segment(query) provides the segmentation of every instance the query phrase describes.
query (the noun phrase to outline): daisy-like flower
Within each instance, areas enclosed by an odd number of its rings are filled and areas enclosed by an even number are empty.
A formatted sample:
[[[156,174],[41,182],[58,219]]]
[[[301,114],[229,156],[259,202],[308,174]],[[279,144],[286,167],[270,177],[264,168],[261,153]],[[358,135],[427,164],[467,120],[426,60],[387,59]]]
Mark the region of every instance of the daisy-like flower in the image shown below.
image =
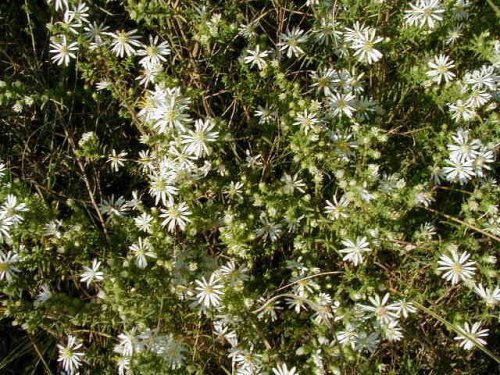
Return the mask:
[[[23,219],[19,213],[29,211],[25,203],[17,203],[17,197],[9,193],[6,198],[6,202],[1,206],[0,210],[4,213],[5,217],[7,217],[12,221],[13,225],[20,223]]]
[[[347,218],[348,216],[346,210],[349,205],[349,200],[345,196],[341,196],[341,197],[338,201],[335,195],[332,202],[328,200],[326,201],[325,212],[331,219],[336,220],[340,218]]]
[[[91,283],[96,282],[102,281],[104,278],[104,273],[101,271],[99,271],[100,265],[101,267],[101,262],[96,259],[93,259],[92,264],[90,267],[85,266],[83,267],[83,271],[80,276],[80,281],[86,283],[87,287],[89,287]]]
[[[146,268],[147,264],[148,264],[147,259],[148,258],[156,259],[157,257],[156,253],[152,249],[151,245],[148,240],[143,240],[140,236],[137,243],[136,242],[128,248],[132,252],[134,259],[135,257],[135,262],[136,266],[142,269]]]
[[[193,155],[199,158],[210,154],[210,150],[208,147],[208,143],[216,141],[219,133],[215,131],[211,131],[215,126],[215,124],[212,120],[208,119],[204,121],[200,119],[195,121],[195,130],[193,131],[189,130],[187,134],[181,135],[182,139],[181,143],[185,145],[183,150],[188,154]]]
[[[20,272],[20,271],[15,265],[19,263],[20,259],[19,255],[15,251],[10,251],[6,253],[0,251],[0,281],[5,279],[9,283],[13,280],[15,273]]]
[[[469,97],[466,102],[466,105],[475,109],[475,108],[479,108],[486,104],[492,97],[489,93],[483,90],[475,89],[470,93]]]
[[[439,267],[437,269],[440,271],[446,271],[441,277],[449,281],[454,285],[458,283],[460,280],[465,281],[471,279],[474,275],[476,269],[474,261],[467,261],[470,257],[469,253],[465,252],[458,254],[456,250],[452,249],[450,252],[450,256],[443,254],[438,262]]]
[[[245,63],[250,64],[251,69],[254,65],[257,65],[258,69],[260,70],[264,69],[267,65],[265,58],[269,55],[270,51],[266,50],[262,51],[260,51],[260,47],[261,46],[257,45],[254,50],[247,49],[247,55],[244,59]]]
[[[272,369],[274,375],[297,375],[299,374],[296,369],[297,368],[293,367],[290,369],[288,369],[287,365],[283,363],[284,364],[279,365]]]
[[[340,117],[344,115],[352,119],[355,108],[351,105],[355,98],[351,93],[344,94],[340,93],[335,93],[328,97],[328,102],[334,116],[338,116]]]
[[[500,303],[500,287],[491,288],[487,287],[483,287],[483,285],[479,284],[475,286],[474,291],[483,299],[486,304],[490,306],[494,306]]]
[[[152,229],[153,216],[145,212],[142,213],[142,214],[134,218],[134,223],[137,228],[142,231],[147,233],[151,233]]]
[[[208,309],[219,306],[221,302],[221,297],[223,294],[223,286],[217,276],[216,273],[212,273],[208,281],[203,277],[199,280],[195,280],[196,285],[195,290],[198,292],[196,296],[196,304]]]
[[[470,139],[468,131],[462,129],[458,129],[455,135],[451,136],[454,143],[447,145],[447,148],[450,153],[450,158],[454,158],[464,160],[474,160],[478,154],[480,149],[482,145],[480,141],[476,139]]]
[[[277,112],[273,106],[266,106],[264,107],[259,105],[257,110],[254,111],[255,116],[259,117],[259,124],[267,124],[271,122],[276,119],[277,115]]]
[[[363,262],[362,252],[370,252],[371,250],[369,247],[370,245],[366,238],[367,237],[357,237],[356,241],[349,240],[343,240],[342,244],[346,247],[339,251],[340,253],[347,254],[343,258],[343,260],[352,262],[356,266]]]
[[[110,163],[111,169],[112,171],[116,172],[118,171],[120,167],[124,166],[124,161],[126,161],[125,156],[127,156],[127,152],[122,151],[118,155],[115,150],[116,149],[112,149],[111,153],[112,154],[108,156],[108,158],[107,162]]]
[[[376,62],[382,58],[382,53],[374,47],[374,45],[383,41],[383,37],[377,37],[375,29],[369,28],[371,29],[366,30],[356,37],[351,44],[351,48],[355,50],[354,56],[358,58],[358,61],[363,62],[370,64]]]
[[[138,51],[136,55],[145,56],[138,62],[143,66],[148,67],[161,64],[161,63],[166,61],[166,56],[170,55],[171,51],[168,42],[164,41],[160,43],[158,36],[153,37],[150,34],[149,39],[149,45],[145,45],[144,48]]]
[[[161,224],[163,227],[167,227],[168,232],[174,232],[176,227],[179,227],[181,231],[185,230],[186,223],[190,222],[189,215],[190,217],[191,213],[186,203],[182,202],[176,205],[173,201],[167,201],[167,209],[161,209],[160,217],[164,219]]]
[[[40,304],[45,302],[51,298],[53,294],[50,288],[47,284],[43,284],[40,291],[37,295],[35,301],[36,303]]]
[[[316,88],[316,91],[318,94],[322,92],[326,96],[332,95],[335,89],[335,85],[334,80],[336,75],[336,71],[331,68],[324,69],[317,71],[313,71],[310,75],[313,82],[310,86]]]
[[[84,35],[90,43],[90,50],[94,50],[100,46],[104,43],[104,35],[109,28],[102,23],[99,23],[93,22],[84,27]]]
[[[380,297],[377,293],[373,297],[369,297],[369,301],[370,301],[372,305],[361,305],[361,310],[373,313],[378,321],[383,324],[388,324],[398,318],[398,314],[394,310],[394,305],[387,305],[388,301],[389,303],[390,294],[386,293],[382,299]]]
[[[74,27],[78,28],[82,27],[85,22],[85,24],[89,23],[88,19],[89,13],[88,15],[89,7],[85,3],[81,2],[78,5],[66,10],[64,16],[64,21],[69,24],[70,24]]]
[[[465,322],[464,326],[458,328],[464,333],[457,335],[454,339],[461,342],[458,344],[466,350],[471,350],[478,343],[482,345],[486,345],[486,342],[483,338],[487,337],[489,330],[481,327],[482,322],[477,322],[470,326],[468,322]]]
[[[133,30],[129,31],[120,30],[114,33],[106,33],[113,38],[111,45],[111,51],[121,58],[125,56],[132,56],[136,54],[136,48],[141,46],[140,37],[137,33],[137,30]]]
[[[382,324],[381,327],[384,335],[387,340],[392,341],[400,341],[402,337],[403,339],[402,329],[399,325],[399,322],[396,320],[392,320],[394,321],[391,321],[387,324]]]
[[[278,45],[280,51],[285,52],[288,58],[292,57],[293,55],[297,57],[303,54],[304,52],[300,45],[307,42],[307,35],[304,35],[304,31],[298,27],[294,27],[291,31],[287,31],[287,33],[279,35],[282,41]]]
[[[408,317],[410,313],[415,313],[417,310],[411,302],[403,301],[405,300],[401,300],[399,301],[394,303],[388,306],[388,309],[395,312],[398,316],[398,317],[402,316],[406,319]]]
[[[83,346],[81,342],[75,336],[69,335],[67,339],[67,345],[57,345],[59,354],[58,358],[58,362],[62,362],[62,366],[69,375],[78,373],[78,369],[81,365],[82,358],[84,357],[84,353],[81,351]]]
[[[495,72],[495,67],[490,65],[484,65],[479,69],[465,75],[464,80],[465,83],[475,90],[490,90],[494,91],[497,88],[500,78]]]
[[[447,180],[451,182],[458,182],[462,185],[474,177],[475,173],[473,167],[473,162],[467,159],[463,159],[455,155],[447,159],[448,166],[443,168],[443,173]]]
[[[294,122],[293,125],[299,126],[303,128],[305,134],[308,134],[308,132],[315,129],[320,122],[320,121],[321,120],[317,119],[317,114],[314,112],[309,112],[307,109],[302,112],[299,112],[296,117]]]
[[[78,44],[79,43],[75,42],[68,44],[65,34],[51,41],[50,48],[51,46],[50,52],[55,55],[51,57],[52,61],[59,65],[63,64],[66,66],[68,65],[71,59],[75,59],[76,57],[75,53],[78,49]],[[60,42],[55,41],[59,40]]]
[[[297,174],[293,176],[289,175],[286,172],[280,180],[284,183],[283,190],[284,193],[289,195],[293,194],[295,190],[297,190],[302,193],[306,192],[302,189],[306,186],[304,182],[300,179],[298,179]]]
[[[459,99],[455,104],[448,104],[449,110],[451,114],[452,119],[457,122],[464,121],[462,122],[467,122],[474,118],[476,114],[472,107],[469,107],[463,100]]]
[[[443,20],[444,8],[439,0],[417,0],[416,2],[410,4],[410,9],[406,10],[404,18],[406,23],[412,26],[417,26],[421,28],[427,27],[430,29],[434,29],[439,22]]]
[[[160,171],[156,173],[149,176],[150,182],[149,192],[155,199],[156,206],[161,200],[164,205],[173,200],[173,196],[177,194],[178,188],[174,186],[176,175],[173,171]]]
[[[56,11],[63,10],[68,8],[68,0],[47,0],[47,3],[53,6]]]
[[[426,72],[428,77],[430,77],[431,81],[435,82],[440,85],[443,79],[446,83],[450,81],[455,77],[455,73],[454,73],[449,70],[455,67],[453,59],[452,61],[447,55],[440,54],[439,56],[434,56],[434,59],[428,62],[428,66],[432,69]]]

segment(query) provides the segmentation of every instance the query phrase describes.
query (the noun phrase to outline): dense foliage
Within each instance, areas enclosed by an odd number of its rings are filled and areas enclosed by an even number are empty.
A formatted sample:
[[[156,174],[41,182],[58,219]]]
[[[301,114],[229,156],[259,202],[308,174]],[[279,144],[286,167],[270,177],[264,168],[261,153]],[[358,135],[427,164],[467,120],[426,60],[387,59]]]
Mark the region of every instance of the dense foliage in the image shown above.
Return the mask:
[[[0,2],[1,67],[0,224],[1,373],[170,374],[492,374],[500,369],[498,248],[500,233],[496,155],[500,143],[497,107],[500,67],[499,8],[490,0],[223,0],[29,0]]]

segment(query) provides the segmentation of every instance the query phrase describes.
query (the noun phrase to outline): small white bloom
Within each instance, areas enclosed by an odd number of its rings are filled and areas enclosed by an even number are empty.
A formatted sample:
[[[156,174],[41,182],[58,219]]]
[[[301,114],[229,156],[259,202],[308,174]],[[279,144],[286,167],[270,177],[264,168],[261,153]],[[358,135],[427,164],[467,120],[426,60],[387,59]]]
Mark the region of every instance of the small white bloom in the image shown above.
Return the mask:
[[[186,223],[190,222],[189,215],[190,217],[191,213],[186,203],[182,202],[176,205],[173,201],[167,201],[167,209],[161,209],[160,217],[164,219],[161,224],[163,227],[167,227],[168,231],[171,232],[175,231],[176,226],[181,230],[185,230]]]
[[[223,286],[220,282],[215,273],[212,273],[208,281],[203,276],[201,280],[196,280],[195,283],[197,285],[195,289],[198,293],[195,297],[198,305],[202,305],[204,308],[208,308],[215,307],[219,306],[221,302],[221,297],[223,294]]]
[[[260,47],[261,46],[257,45],[254,50],[247,49],[247,55],[244,59],[244,61],[252,67],[256,64],[259,70],[260,70],[264,69],[267,65],[265,58],[269,55],[270,51],[264,50],[266,51],[260,51]]]
[[[79,43],[75,42],[68,44],[65,34],[51,41],[50,48],[51,46],[50,52],[55,55],[50,58],[59,65],[63,64],[66,66],[68,65],[71,59],[75,59],[76,57],[75,53],[78,49],[78,44]]]
[[[343,258],[343,260],[352,262],[356,266],[362,263],[363,259],[362,252],[370,252],[371,250],[369,247],[370,245],[366,238],[367,237],[358,237],[355,241],[349,239],[347,240],[343,240],[342,244],[346,247],[338,252],[346,254]]]
[[[288,369],[287,365],[283,363],[284,364],[279,365],[276,367],[272,369],[274,375],[298,375],[299,373],[297,372],[295,367],[293,367],[290,369]]]
[[[140,236],[137,243],[136,242],[128,248],[132,253],[132,254],[135,259],[135,263],[137,267],[143,269],[148,265],[147,258],[157,259],[156,253],[152,249],[151,245],[148,240],[143,240]]]
[[[426,72],[428,77],[430,77],[433,82],[440,84],[444,80],[446,83],[450,81],[455,77],[455,73],[449,71],[455,66],[453,60],[449,59],[449,57],[442,54],[438,56],[434,56],[434,60],[428,62],[428,66],[432,69]]]
[[[460,280],[465,281],[471,279],[474,275],[476,269],[474,261],[468,261],[470,254],[466,252],[459,254],[454,249],[450,251],[450,256],[443,254],[438,262],[439,267],[437,269],[440,271],[446,271],[441,277],[452,282],[453,285],[457,284]]]
[[[62,365],[65,371],[71,375],[77,373],[78,369],[81,365],[82,358],[84,357],[84,353],[81,350],[83,345],[75,336],[69,335],[67,339],[67,345],[57,345],[59,354],[58,362],[62,362]]]
[[[488,329],[482,329],[481,322],[477,322],[472,325],[466,322],[463,327],[459,327],[463,334],[457,335],[454,339],[460,342],[460,346],[466,350],[470,350],[477,345],[476,341],[482,345],[486,345],[486,341],[483,338],[488,336]]]
[[[93,259],[91,267],[84,266],[83,271],[80,276],[80,281],[86,283],[87,287],[89,287],[91,283],[96,282],[102,281],[104,278],[104,273],[101,271],[99,271],[100,265],[101,267],[101,262],[96,259]]]

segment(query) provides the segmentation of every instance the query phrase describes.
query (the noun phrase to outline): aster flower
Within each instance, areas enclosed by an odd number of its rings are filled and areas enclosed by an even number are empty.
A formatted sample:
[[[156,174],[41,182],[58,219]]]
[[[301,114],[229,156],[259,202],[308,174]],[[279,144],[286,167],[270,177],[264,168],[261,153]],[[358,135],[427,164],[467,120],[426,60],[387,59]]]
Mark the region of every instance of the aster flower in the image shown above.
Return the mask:
[[[327,215],[333,220],[337,220],[342,217],[343,219],[348,217],[346,210],[350,203],[348,199],[343,195],[338,201],[336,197],[337,196],[333,196],[333,202],[326,199],[326,205],[324,210]]]
[[[164,41],[160,43],[158,36],[153,37],[151,34],[149,37],[149,44],[145,46],[137,52],[137,55],[144,57],[138,62],[143,66],[148,67],[161,64],[161,63],[166,61],[166,56],[170,55],[171,51],[168,42]]]
[[[293,125],[302,127],[303,131],[307,135],[309,131],[316,129],[318,124],[321,122],[318,118],[317,120],[317,116],[316,112],[309,112],[307,109],[303,111],[298,113],[293,124]]]
[[[442,254],[437,264],[441,267],[436,268],[440,271],[446,271],[441,277],[445,279],[452,282],[453,285],[457,284],[460,280],[465,281],[471,279],[474,275],[476,269],[474,261],[467,261],[470,257],[469,253],[465,252],[458,254],[456,250],[452,249],[449,255]]]
[[[272,369],[274,375],[297,375],[299,374],[296,369],[297,368],[293,367],[290,369],[288,369],[287,365],[283,363],[284,364],[279,365]]]
[[[215,127],[215,123],[212,120],[208,119],[204,121],[202,120],[196,120],[195,125],[195,131],[188,130],[187,134],[183,134],[181,137],[182,139],[181,143],[185,145],[183,151],[198,158],[211,154],[210,153],[210,149],[208,147],[208,143],[216,141],[219,134],[217,131],[210,131]]]
[[[281,52],[286,52],[287,57],[289,58],[293,56],[299,56],[303,54],[304,50],[299,46],[307,41],[307,37],[304,33],[304,31],[298,27],[294,27],[291,31],[287,31],[287,33],[280,35],[281,42],[277,44]]]
[[[161,212],[160,217],[164,219],[161,224],[163,227],[167,227],[168,231],[171,232],[175,231],[176,226],[183,231],[187,223],[191,221],[189,217],[191,214],[187,205],[184,201],[176,205],[173,201],[167,201],[167,209],[160,209]]]
[[[369,297],[369,301],[370,301],[372,305],[361,305],[361,310],[373,313],[376,319],[383,324],[388,324],[392,321],[398,319],[398,314],[394,310],[394,305],[387,305],[388,301],[389,303],[390,294],[386,293],[382,299],[377,293],[373,297]]]
[[[146,268],[147,264],[148,264],[147,259],[148,258],[156,259],[157,257],[156,253],[152,249],[151,245],[148,240],[144,240],[139,236],[137,243],[132,244],[129,249],[132,253],[132,255],[135,259],[136,266],[142,269]]]
[[[475,173],[473,167],[473,162],[467,159],[463,159],[455,155],[450,157],[447,161],[448,166],[443,168],[443,173],[447,180],[451,182],[458,182],[462,185],[474,177]]]
[[[51,46],[50,52],[55,55],[51,57],[52,61],[59,65],[63,64],[67,66],[71,60],[76,58],[75,52],[78,50],[78,44],[79,43],[75,42],[68,44],[65,34],[51,41],[50,48]],[[60,42],[55,41],[59,40]]]
[[[381,328],[386,339],[390,341],[400,341],[403,336],[402,329],[399,324],[399,321],[395,320],[393,320],[389,322],[389,323],[381,325]]]
[[[84,35],[90,43],[90,50],[94,50],[99,47],[104,43],[104,36],[109,28],[102,23],[99,24],[95,22],[90,23],[84,27]]]
[[[62,362],[62,366],[69,375],[78,373],[78,369],[81,365],[82,358],[84,357],[84,353],[81,350],[83,345],[75,336],[69,335],[67,339],[67,345],[57,345],[59,354],[58,362]]]
[[[173,196],[177,194],[178,188],[174,186],[176,175],[173,171],[164,170],[155,173],[149,176],[150,181],[149,194],[155,198],[155,204],[157,205],[161,201],[163,205],[167,205],[171,201],[173,200]]]
[[[4,203],[0,209],[4,216],[10,219],[13,225],[20,223],[23,219],[19,213],[29,211],[25,203],[17,203],[17,197],[12,194],[8,194]]]
[[[133,30],[129,31],[120,30],[113,33],[106,33],[112,38],[111,47],[111,51],[117,56],[121,58],[125,56],[132,56],[136,54],[136,48],[141,46],[140,37],[137,33],[137,30]]]
[[[458,129],[455,135],[451,136],[454,143],[446,145],[449,152],[450,150],[450,158],[454,158],[464,160],[474,160],[477,155],[479,149],[482,145],[480,141],[476,139],[470,139],[468,131],[462,129]]]
[[[381,59],[383,55],[380,51],[374,48],[375,44],[379,43],[383,41],[383,37],[377,37],[375,29],[370,28],[370,29],[364,31],[354,39],[351,44],[351,48],[355,50],[354,56],[358,58],[358,61],[368,63],[366,64],[371,64]]]
[[[47,3],[53,6],[56,11],[63,10],[68,8],[68,0],[47,0]]]
[[[257,45],[254,50],[247,49],[247,55],[244,59],[245,63],[250,64],[251,69],[254,65],[257,65],[258,69],[260,70],[264,69],[267,65],[265,58],[269,55],[270,51],[264,50],[266,51],[260,51],[260,47],[261,46]]]
[[[454,339],[461,342],[458,344],[466,350],[471,350],[478,343],[482,345],[486,345],[486,341],[482,338],[488,337],[488,329],[482,329],[481,322],[477,322],[472,325],[466,322],[463,327],[459,327],[462,332],[464,333],[457,335]]]
[[[6,253],[0,250],[0,281],[5,279],[9,283],[13,280],[15,273],[20,272],[20,271],[15,265],[20,262],[20,258],[17,253],[13,251],[9,251]]]
[[[210,308],[219,306],[221,302],[221,297],[224,293],[223,290],[223,286],[220,282],[215,273],[212,273],[208,281],[203,277],[199,280],[195,280],[196,285],[195,290],[198,292],[196,296],[196,304],[200,305],[204,308]]]
[[[432,69],[426,72],[428,77],[430,77],[432,81],[438,83],[436,84],[441,84],[442,81],[449,82],[455,77],[455,73],[451,72],[450,70],[455,67],[453,60],[449,59],[449,57],[442,54],[438,56],[434,56],[434,59],[427,64]]]
[[[108,156],[108,158],[107,162],[110,163],[111,169],[112,171],[116,172],[118,171],[120,167],[124,166],[124,161],[126,161],[125,156],[127,156],[127,152],[123,151],[118,154],[116,153],[115,149],[112,149],[111,155]]]
[[[500,287],[491,288],[487,287],[485,288],[483,285],[479,284],[474,287],[474,291],[483,299],[486,304],[490,306],[494,306],[500,303]]]
[[[416,3],[410,3],[410,9],[406,10],[404,18],[407,24],[417,26],[421,28],[427,27],[430,29],[434,29],[439,22],[443,20],[444,9],[442,5],[439,0],[416,0]]]
[[[467,122],[471,120],[476,116],[476,112],[473,109],[473,107],[469,107],[463,100],[459,99],[455,104],[450,103],[448,105],[451,116],[452,119],[457,122],[464,121],[462,122]]]
[[[370,245],[366,238],[367,237],[357,237],[355,241],[349,239],[347,240],[343,240],[342,243],[345,247],[338,252],[346,254],[343,258],[343,260],[352,262],[356,266],[363,262],[362,252],[370,252],[371,250],[369,247]]]
[[[145,212],[143,212],[138,216],[134,219],[134,223],[137,228],[142,231],[147,233],[151,233],[152,229],[152,226],[153,216],[152,216]]]
[[[328,97],[328,103],[332,111],[332,115],[341,117],[344,115],[350,118],[354,115],[355,109],[352,105],[355,98],[354,95],[350,94],[335,93]]]
[[[80,276],[80,280],[81,282],[85,282],[87,286],[87,288],[89,287],[91,283],[98,282],[104,280],[104,273],[101,271],[99,271],[100,265],[101,267],[101,262],[96,259],[93,259],[92,264],[90,267],[85,266],[83,267],[83,271]]]

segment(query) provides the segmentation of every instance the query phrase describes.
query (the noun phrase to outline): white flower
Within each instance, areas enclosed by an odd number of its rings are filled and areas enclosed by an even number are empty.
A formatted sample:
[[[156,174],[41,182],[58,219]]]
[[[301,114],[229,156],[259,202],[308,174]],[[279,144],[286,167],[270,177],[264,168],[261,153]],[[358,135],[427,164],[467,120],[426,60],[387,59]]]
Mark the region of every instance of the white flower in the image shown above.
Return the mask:
[[[377,37],[375,29],[370,28],[370,29],[364,31],[353,40],[350,47],[355,50],[354,55],[361,62],[365,62],[369,64],[376,62],[382,58],[382,53],[378,50],[374,48],[375,44],[379,43],[383,41],[383,37]]]
[[[94,22],[84,27],[85,34],[84,34],[87,39],[90,43],[90,50],[94,50],[100,46],[104,43],[104,35],[109,28],[102,23],[99,24]]]
[[[399,323],[397,320],[393,320],[386,324],[382,324],[381,326],[384,336],[390,341],[400,341],[402,337],[403,339],[402,329],[399,325]]]
[[[178,188],[174,186],[176,175],[173,171],[161,171],[156,173],[149,176],[150,182],[149,192],[155,199],[155,204],[157,205],[161,199],[163,205],[167,205],[167,203],[173,200],[173,196],[177,194]]]
[[[200,158],[211,153],[207,143],[216,141],[219,133],[215,131],[210,131],[215,127],[215,123],[212,120],[208,119],[204,121],[200,119],[195,121],[195,130],[193,131],[189,130],[187,134],[181,135],[182,139],[181,143],[185,145],[183,151],[198,158]]]
[[[474,160],[478,154],[478,150],[480,149],[482,145],[480,141],[476,139],[470,140],[468,131],[462,129],[458,129],[456,133],[452,138],[455,144],[448,144],[447,148],[450,152],[450,157],[455,158],[469,160]]]
[[[296,117],[294,122],[293,125],[300,126],[303,128],[305,134],[309,134],[307,133],[311,130],[314,130],[320,122],[317,118],[317,114],[314,112],[309,112],[307,109],[302,112],[299,112]]]
[[[131,357],[136,350],[137,345],[139,344],[137,337],[134,330],[131,332],[124,332],[118,335],[119,343],[115,345],[113,350],[114,352],[126,357]]]
[[[349,200],[345,196],[341,196],[341,197],[338,201],[336,197],[337,196],[333,196],[333,202],[326,200],[325,212],[331,219],[336,220],[340,218],[347,218],[348,216],[346,210],[349,205]]]
[[[123,30],[121,30],[114,33],[106,33],[114,39],[111,43],[111,51],[119,57],[130,56],[136,55],[136,51],[134,47],[139,47],[143,44],[139,41],[140,37],[136,34],[138,30],[132,30],[127,32]]]
[[[11,194],[8,194],[4,203],[1,208],[2,213],[5,217],[9,218],[13,225],[20,223],[24,219],[17,213],[29,211],[25,203],[17,203],[17,197]]]
[[[59,354],[58,358],[58,362],[62,362],[62,365],[65,371],[71,375],[77,373],[78,368],[81,366],[81,361],[85,354],[81,350],[82,344],[75,336],[69,335],[67,339],[67,343],[65,346],[59,344],[57,345]]]
[[[374,297],[369,297],[369,301],[373,304],[371,305],[361,305],[361,308],[363,311],[372,312],[377,320],[383,324],[388,324],[392,321],[398,318],[398,314],[394,312],[394,305],[387,305],[390,297],[390,293],[386,293],[382,299],[376,293]]]
[[[276,375],[298,375],[299,373],[297,372],[295,367],[288,369],[287,365],[285,364],[281,364],[272,369],[273,373]]]
[[[50,299],[52,296],[53,295],[51,290],[49,286],[47,284],[43,284],[40,291],[37,295],[35,302],[38,303],[43,303]]]
[[[12,281],[15,273],[20,272],[20,270],[13,265],[19,263],[20,259],[19,255],[16,252],[12,251],[5,253],[2,251],[0,251],[0,281],[5,279],[8,283]]]
[[[483,299],[486,304],[490,306],[494,306],[500,303],[500,287],[491,288],[487,287],[483,287],[483,285],[479,284],[474,288],[474,289],[477,294]]]
[[[428,62],[428,66],[432,69],[426,72],[428,77],[430,77],[433,82],[440,84],[444,80],[446,83],[450,81],[455,77],[455,73],[451,72],[450,69],[454,68],[454,61],[449,59],[449,57],[442,54],[438,56],[434,56],[434,60]]]
[[[418,26],[423,29],[426,25],[430,29],[434,29],[439,22],[443,20],[443,16],[444,10],[439,0],[417,0],[416,3],[411,3],[410,6],[411,9],[405,11],[405,15],[404,17],[407,24],[412,25]]]
[[[471,279],[474,275],[476,269],[474,265],[476,263],[473,261],[466,261],[470,258],[470,254],[466,252],[459,254],[453,249],[450,253],[451,256],[441,255],[440,259],[437,263],[441,266],[437,268],[440,271],[446,271],[441,277],[452,282],[453,285],[458,283],[461,280],[465,281]]]
[[[68,0],[47,0],[47,3],[52,5],[53,3],[53,6],[56,11],[63,10],[68,8]]]
[[[139,236],[138,242],[133,244],[129,248],[135,258],[135,263],[138,268],[144,269],[147,265],[147,258],[157,259],[156,253],[152,249],[151,245],[148,240],[144,240]]]
[[[51,49],[50,52],[55,55],[50,58],[59,65],[63,64],[67,66],[72,58],[76,58],[75,52],[78,50],[78,43],[74,42],[69,44],[66,39],[66,36],[62,35],[57,39],[61,41],[56,43],[56,40],[52,40],[50,45]]]
[[[206,308],[216,307],[220,305],[221,301],[221,297],[223,294],[223,285],[219,281],[216,274],[212,273],[208,281],[203,276],[201,280],[195,280],[196,285],[195,289],[198,293],[195,298],[197,299],[196,304],[201,305]]]
[[[281,42],[277,45],[281,51],[286,51],[286,55],[289,59],[292,55],[299,56],[304,53],[303,49],[298,45],[304,43],[308,40],[306,35],[304,35],[304,30],[297,27],[294,27],[291,31],[287,31],[287,33],[280,35]]]
[[[454,104],[448,104],[449,110],[451,114],[452,119],[457,122],[462,121],[467,122],[474,118],[476,114],[476,112],[467,105],[463,102],[464,101],[460,99]]]
[[[85,23],[89,23],[88,19],[89,13],[88,15],[89,7],[84,3],[80,2],[77,6],[66,10],[64,15],[64,19],[65,23],[71,24],[73,28],[74,27],[79,28]]]
[[[142,214],[135,218],[134,219],[135,226],[140,230],[147,233],[151,233],[152,229],[152,225],[153,217],[147,213],[143,212]]]
[[[492,66],[484,65],[479,69],[465,75],[464,80],[465,83],[475,90],[496,90],[500,78],[495,72],[495,68]]]
[[[310,75],[314,83],[310,87],[315,87],[318,94],[322,92],[326,96],[332,95],[335,89],[334,78],[335,80],[336,72],[332,67],[327,69],[323,69],[318,71],[313,71]]]
[[[297,190],[302,193],[306,192],[302,189],[306,186],[304,182],[300,179],[298,179],[297,174],[293,176],[289,176],[286,172],[280,180],[284,183],[283,190],[284,193],[289,195],[293,194],[295,190]]]
[[[363,262],[362,252],[370,252],[371,250],[369,247],[370,245],[366,238],[367,237],[357,237],[355,242],[349,239],[347,240],[343,240],[342,244],[346,247],[338,252],[346,254],[343,258],[343,260],[352,262],[356,266]]]
[[[247,49],[247,55],[244,59],[244,61],[252,67],[257,64],[258,69],[261,70],[267,66],[267,61],[266,63],[265,58],[269,55],[270,51],[264,50],[266,51],[260,51],[260,47],[261,46],[257,45],[254,50]]]
[[[166,56],[170,55],[171,51],[168,42],[164,41],[160,43],[158,36],[153,37],[150,34],[149,39],[149,45],[144,46],[144,48],[138,51],[136,55],[145,56],[138,62],[143,66],[149,67],[154,66],[166,61]]]
[[[388,309],[395,312],[398,316],[402,315],[405,319],[406,318],[408,317],[410,313],[415,313],[417,310],[411,302],[407,302],[403,300],[399,301],[394,303],[388,306]]]
[[[473,108],[479,108],[487,103],[492,97],[489,93],[483,90],[475,89],[470,93],[469,97],[466,102],[466,106]]]
[[[488,336],[488,329],[482,329],[481,322],[476,322],[471,326],[467,321],[463,327],[459,327],[463,333],[456,336],[454,339],[458,341],[462,341],[458,344],[466,350],[471,350],[475,345],[476,347],[478,341],[482,345],[486,345],[486,341],[482,338]]]
[[[355,98],[351,93],[345,94],[339,93],[335,93],[328,97],[328,102],[334,116],[340,116],[345,115],[350,118],[352,117],[355,110],[355,108],[351,105]]]
[[[93,259],[91,267],[84,266],[82,274],[80,276],[80,281],[86,283],[87,287],[89,287],[91,283],[96,282],[102,281],[104,278],[104,274],[101,270],[100,272],[99,270],[101,263],[101,262],[96,259]]]
[[[176,205],[173,201],[167,201],[167,209],[161,209],[160,217],[165,219],[161,224],[163,227],[167,227],[168,231],[171,232],[175,231],[175,227],[179,227],[181,231],[185,230],[186,223],[192,221],[188,218],[191,214],[187,205],[184,201]]]
[[[118,155],[114,149],[112,149],[111,155],[108,156],[108,158],[107,162],[110,163],[111,169],[111,170],[116,172],[118,171],[120,167],[124,166],[124,161],[126,161],[125,156],[127,156],[127,152],[122,151]]]
[[[443,168],[443,173],[448,181],[453,182],[458,182],[461,184],[463,184],[470,180],[475,175],[473,167],[473,162],[467,159],[463,159],[455,155],[453,155],[446,161],[449,165]]]

